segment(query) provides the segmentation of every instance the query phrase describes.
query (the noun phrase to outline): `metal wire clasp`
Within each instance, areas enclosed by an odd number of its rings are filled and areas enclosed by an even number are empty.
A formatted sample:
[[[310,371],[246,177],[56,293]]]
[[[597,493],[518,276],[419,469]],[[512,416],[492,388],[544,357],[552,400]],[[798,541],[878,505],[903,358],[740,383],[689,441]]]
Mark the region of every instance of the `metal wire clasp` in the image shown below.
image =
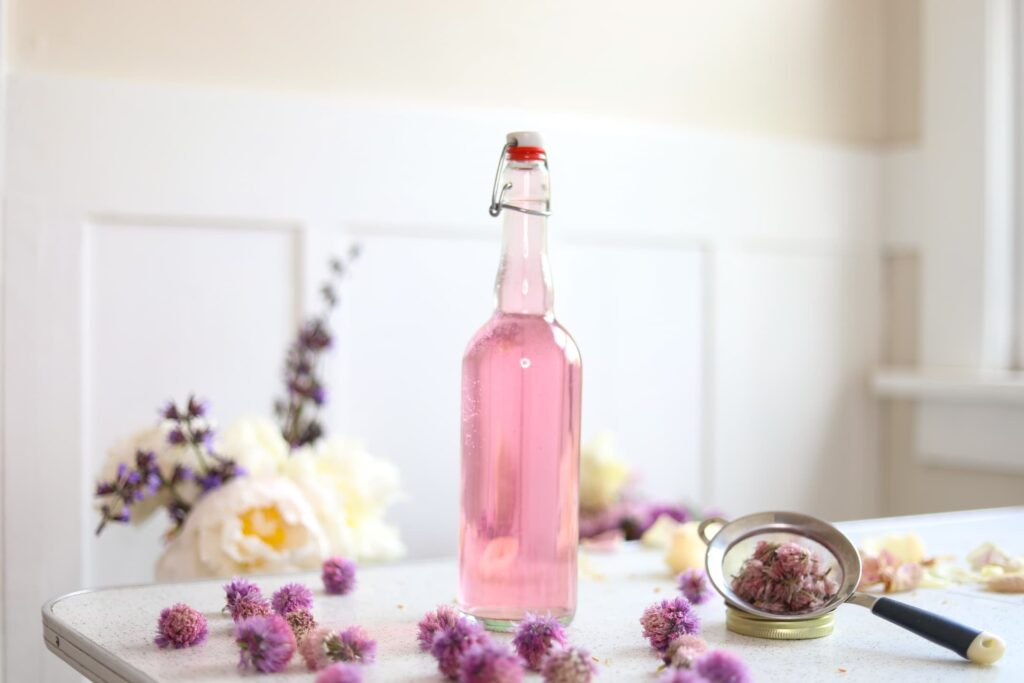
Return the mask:
[[[545,201],[546,210],[528,209],[503,202],[505,194],[512,186],[512,182],[507,182],[500,187],[501,178],[508,150],[512,145],[508,142],[502,147],[493,184],[489,213],[492,217],[496,217],[500,214],[502,209],[508,209],[535,216],[547,217],[551,215],[550,197]],[[543,162],[546,170],[549,170],[547,159],[543,158]]]

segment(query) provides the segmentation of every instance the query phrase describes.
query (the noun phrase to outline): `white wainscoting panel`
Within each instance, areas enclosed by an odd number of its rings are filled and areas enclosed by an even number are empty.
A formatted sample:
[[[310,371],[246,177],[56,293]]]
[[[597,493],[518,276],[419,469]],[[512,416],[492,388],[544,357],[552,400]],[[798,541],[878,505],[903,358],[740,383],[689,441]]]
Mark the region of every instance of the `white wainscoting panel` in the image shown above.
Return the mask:
[[[637,488],[645,494],[667,500],[703,504],[710,503],[701,487],[702,461],[704,308],[704,251],[681,245],[662,246],[611,244],[580,245],[575,243],[555,246],[559,251],[555,261],[556,311],[579,344],[584,363],[582,429],[584,442],[601,430],[613,433],[617,449],[637,465]]]
[[[774,509],[797,510],[838,519],[855,518],[878,503],[875,489],[850,483],[877,481],[878,464],[868,378],[874,363],[878,326],[867,302],[878,296],[872,285],[876,258],[869,253],[808,250],[764,252],[739,250],[719,256],[716,262],[715,388],[713,437],[714,501],[734,515]]]
[[[338,349],[326,365],[332,397],[326,416],[330,430],[362,437],[371,451],[400,465],[410,497],[393,514],[414,557],[453,553],[457,498],[460,358],[468,338],[490,313],[501,227],[484,210],[505,131],[539,128],[551,153],[555,198],[551,226],[557,313],[578,340],[584,359],[583,435],[612,430],[648,492],[741,512],[763,506],[798,508],[823,515],[848,517],[873,514],[875,442],[865,372],[874,364],[880,164],[876,152],[535,112],[474,110],[44,76],[9,77],[7,173],[4,236],[3,480],[5,672],[9,681],[71,681],[73,672],[46,652],[39,637],[38,608],[49,596],[93,584],[150,579],[161,523],[141,531],[118,529],[96,540],[92,480],[109,442],[151,420],[157,403],[195,389],[211,399],[219,422],[270,409],[286,343],[311,303],[330,256],[357,241],[365,250],[340,295]]]

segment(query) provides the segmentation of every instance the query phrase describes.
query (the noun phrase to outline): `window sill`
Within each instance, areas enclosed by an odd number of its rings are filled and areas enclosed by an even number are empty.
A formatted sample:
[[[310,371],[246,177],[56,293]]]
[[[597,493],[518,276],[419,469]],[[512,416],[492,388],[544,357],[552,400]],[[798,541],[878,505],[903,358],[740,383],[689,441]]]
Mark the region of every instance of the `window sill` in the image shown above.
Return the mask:
[[[883,398],[914,399],[914,459],[923,465],[1005,474],[1024,474],[1024,454],[1021,447],[1024,442],[1024,373],[991,373],[959,371],[947,369],[887,368],[874,373],[873,384],[876,394]]]
[[[937,368],[881,368],[873,374],[872,382],[875,393],[883,398],[905,398],[970,403],[1024,404],[1024,372],[990,372]]]

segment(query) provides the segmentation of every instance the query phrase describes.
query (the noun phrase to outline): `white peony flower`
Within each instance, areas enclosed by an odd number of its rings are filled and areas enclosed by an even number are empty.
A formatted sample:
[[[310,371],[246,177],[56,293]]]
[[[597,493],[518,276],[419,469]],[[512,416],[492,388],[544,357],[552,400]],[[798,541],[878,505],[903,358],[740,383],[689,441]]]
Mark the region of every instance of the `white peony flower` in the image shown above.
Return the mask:
[[[162,581],[210,577],[228,577],[233,575],[260,572],[279,572],[317,569],[330,552],[328,539],[313,509],[300,488],[288,478],[281,476],[248,476],[235,479],[202,497],[191,511],[181,532],[166,548],[156,566],[156,578]]]
[[[273,474],[279,472],[289,454],[289,446],[282,436],[278,425],[270,419],[259,417],[236,419],[222,431],[218,443],[218,454],[232,459],[250,475]]]
[[[597,511],[619,502],[631,477],[631,470],[627,462],[617,454],[614,448],[612,434],[603,432],[593,437],[581,450],[580,469],[580,505],[584,510]]]
[[[384,515],[388,507],[403,496],[398,469],[392,464],[368,453],[359,441],[343,437],[328,437],[311,446],[302,447],[286,460],[282,471],[302,489],[313,506],[330,540],[331,552],[345,556],[369,560],[391,559],[402,556],[405,550],[396,528],[384,521]]]

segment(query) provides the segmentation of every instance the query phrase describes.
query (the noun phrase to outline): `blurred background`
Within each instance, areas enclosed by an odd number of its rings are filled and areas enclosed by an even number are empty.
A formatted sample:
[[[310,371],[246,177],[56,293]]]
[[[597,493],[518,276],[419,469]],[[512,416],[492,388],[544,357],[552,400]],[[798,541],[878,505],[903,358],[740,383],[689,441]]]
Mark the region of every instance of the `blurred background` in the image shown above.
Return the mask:
[[[163,527],[119,528],[94,538],[93,480],[112,441],[155,419],[157,405],[193,391],[209,399],[218,420],[268,412],[280,386],[283,353],[297,325],[313,306],[330,257],[357,242],[363,253],[341,290],[337,346],[327,366],[329,430],[360,437],[371,452],[398,465],[408,496],[391,514],[414,558],[454,555],[457,529],[460,356],[468,339],[490,314],[501,227],[486,211],[497,155],[509,130],[539,130],[545,135],[553,176],[551,239],[558,318],[575,334],[585,360],[583,438],[608,430],[647,495],[740,513],[781,507],[841,519],[1024,503],[1024,315],[1024,106],[1024,14],[1021,0],[637,0],[633,3],[267,0],[3,0],[3,267],[2,671],[13,681],[71,679],[70,670],[38,644],[38,608],[45,599],[80,587],[150,581]]]

